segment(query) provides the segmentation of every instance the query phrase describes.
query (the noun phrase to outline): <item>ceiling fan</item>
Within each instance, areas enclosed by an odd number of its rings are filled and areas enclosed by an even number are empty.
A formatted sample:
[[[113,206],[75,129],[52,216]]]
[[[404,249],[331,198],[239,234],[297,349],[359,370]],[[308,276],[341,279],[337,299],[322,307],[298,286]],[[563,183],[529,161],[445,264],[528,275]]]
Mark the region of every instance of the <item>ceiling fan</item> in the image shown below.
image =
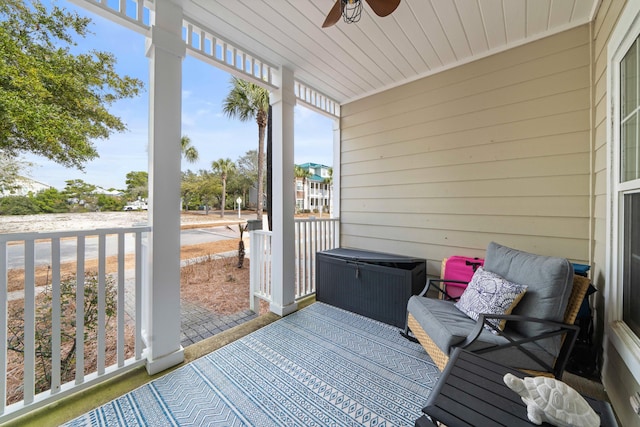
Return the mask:
[[[329,27],[337,23],[342,15],[346,23],[351,23],[358,22],[360,18],[362,10],[362,0],[337,0],[327,16],[322,26],[324,28]],[[384,17],[390,14],[398,7],[400,0],[365,0],[366,2],[377,16]]]

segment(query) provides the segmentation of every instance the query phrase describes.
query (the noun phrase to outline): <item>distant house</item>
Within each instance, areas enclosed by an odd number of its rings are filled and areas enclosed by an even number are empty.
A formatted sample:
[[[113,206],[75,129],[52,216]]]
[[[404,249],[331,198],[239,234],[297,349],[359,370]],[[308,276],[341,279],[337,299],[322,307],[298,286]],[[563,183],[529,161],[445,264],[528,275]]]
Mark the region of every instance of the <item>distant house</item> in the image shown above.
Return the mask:
[[[99,195],[100,194],[109,196],[120,197],[124,195],[124,191],[113,189],[115,190],[107,190],[101,187],[96,187],[96,188],[93,192],[93,194]]]
[[[43,191],[53,187],[27,177],[20,176],[15,180],[15,185],[10,188],[0,188],[0,197],[9,196],[25,196],[29,194],[35,194],[41,191]]]
[[[321,213],[330,213],[331,210],[333,193],[332,188],[332,181],[330,171],[331,167],[325,165],[313,163],[304,163],[297,166],[309,172],[310,177],[296,177],[296,211],[307,211]]]

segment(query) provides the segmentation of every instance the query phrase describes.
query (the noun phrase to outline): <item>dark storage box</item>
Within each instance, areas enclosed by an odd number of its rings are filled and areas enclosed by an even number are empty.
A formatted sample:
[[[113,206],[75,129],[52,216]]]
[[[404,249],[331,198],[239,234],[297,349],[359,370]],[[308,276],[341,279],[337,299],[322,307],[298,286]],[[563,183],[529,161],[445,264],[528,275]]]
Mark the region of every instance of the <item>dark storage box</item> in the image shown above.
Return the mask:
[[[405,326],[407,302],[411,295],[418,294],[424,288],[426,281],[426,259],[354,249],[338,248],[316,253],[316,300],[402,328]]]

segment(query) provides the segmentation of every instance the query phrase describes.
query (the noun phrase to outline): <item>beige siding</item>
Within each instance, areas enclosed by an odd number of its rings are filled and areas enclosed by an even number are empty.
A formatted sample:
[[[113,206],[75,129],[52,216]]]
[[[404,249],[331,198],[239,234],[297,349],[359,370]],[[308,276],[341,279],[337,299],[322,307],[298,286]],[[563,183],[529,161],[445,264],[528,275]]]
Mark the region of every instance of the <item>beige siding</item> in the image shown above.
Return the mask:
[[[606,286],[604,282],[606,261],[605,257],[606,229],[605,225],[606,217],[607,170],[607,112],[606,108],[607,84],[607,44],[625,3],[619,0],[604,0],[593,23],[593,88],[593,103],[594,107],[593,120],[594,125],[593,136],[593,184],[594,200],[593,204],[594,226],[594,243],[593,276],[595,284],[604,291]]]
[[[441,258],[456,254],[482,256],[488,243],[492,241],[539,253],[563,256],[579,262],[589,262],[591,145],[590,27],[587,25],[538,41],[342,106],[341,193],[341,243],[345,246],[427,257],[429,274],[437,274]]]
[[[593,23],[593,102],[594,106],[593,121],[594,125],[593,136],[593,192],[594,196],[593,207],[593,282],[599,290],[595,295],[597,336],[602,336],[604,325],[604,307],[616,303],[606,299],[608,285],[605,280],[606,258],[606,242],[609,231],[606,224],[607,182],[608,167],[607,160],[607,75],[608,59],[607,46],[611,34],[625,5],[625,1],[615,0],[604,0]],[[640,389],[640,385],[635,380],[611,343],[605,343],[605,364],[603,381],[618,417],[624,426],[640,426],[640,419],[633,412],[628,402],[628,396]]]
[[[593,23],[593,56],[594,60],[593,73],[593,98],[594,110],[593,119],[594,125],[593,138],[594,210],[594,243],[593,278],[597,287],[603,290],[599,299],[600,305],[603,301],[603,296],[606,290],[605,275],[605,267],[606,263],[605,252],[607,230],[605,224],[606,218],[607,170],[607,111],[606,107],[607,99],[607,43],[623,8],[625,2],[617,0],[604,0],[601,5],[598,13]],[[602,320],[598,325],[602,329]],[[598,311],[602,311],[602,307],[600,306]]]
[[[602,338],[604,313],[608,285],[605,281],[607,228],[606,219],[607,190],[607,43],[625,5],[624,0],[603,0],[592,23],[342,106],[341,186],[342,192],[341,243],[345,246],[427,257],[429,274],[438,274],[442,258],[455,254],[483,257],[487,242],[494,241],[532,252],[561,256],[592,265],[592,279],[599,291],[594,295],[597,339]],[[629,408],[627,397],[640,388],[611,344],[605,344],[605,384],[622,425],[640,425],[640,421]]]

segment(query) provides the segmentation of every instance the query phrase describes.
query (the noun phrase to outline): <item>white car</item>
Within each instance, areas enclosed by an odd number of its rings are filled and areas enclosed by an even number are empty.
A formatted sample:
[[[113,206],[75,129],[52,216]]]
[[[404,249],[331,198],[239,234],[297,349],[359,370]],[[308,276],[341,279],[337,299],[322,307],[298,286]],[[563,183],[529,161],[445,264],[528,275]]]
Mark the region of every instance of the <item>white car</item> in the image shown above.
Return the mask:
[[[125,205],[123,209],[123,211],[131,211],[148,210],[148,208],[147,204],[141,204],[137,205]]]

